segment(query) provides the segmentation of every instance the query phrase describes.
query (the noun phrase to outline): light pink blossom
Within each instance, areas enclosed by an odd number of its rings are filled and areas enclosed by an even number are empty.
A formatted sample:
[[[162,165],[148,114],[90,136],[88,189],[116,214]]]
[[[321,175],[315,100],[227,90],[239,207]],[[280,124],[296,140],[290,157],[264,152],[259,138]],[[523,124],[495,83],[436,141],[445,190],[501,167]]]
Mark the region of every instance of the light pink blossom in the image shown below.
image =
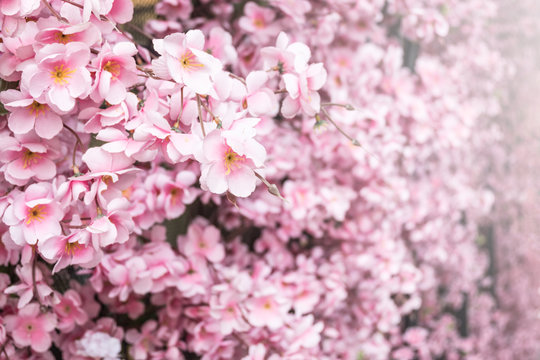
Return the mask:
[[[178,33],[166,36],[164,39],[157,39],[153,41],[156,51],[162,56],[152,62],[152,66],[155,73],[159,76],[166,79],[171,79],[195,92],[199,94],[209,94],[212,88],[212,79],[221,69],[222,65],[219,60],[204,51],[204,47],[205,39],[203,33],[199,30],[191,30],[184,34]]]
[[[88,65],[90,54],[89,48],[85,44],[77,42],[62,44],[53,44],[43,47],[36,55],[36,64],[28,66],[24,69],[22,76],[23,85],[27,88],[31,96],[37,99],[43,94],[48,104],[56,107],[62,111],[71,111],[75,106],[75,99],[86,97],[90,90],[91,79],[90,74],[86,66]]]
[[[50,313],[41,314],[38,303],[31,303],[23,308],[15,315],[9,315],[5,317],[6,326],[7,330],[11,332],[13,339],[18,346],[22,347],[29,346],[36,352],[44,352],[48,350],[51,345],[52,341],[50,333],[54,331],[57,323],[56,317]]]

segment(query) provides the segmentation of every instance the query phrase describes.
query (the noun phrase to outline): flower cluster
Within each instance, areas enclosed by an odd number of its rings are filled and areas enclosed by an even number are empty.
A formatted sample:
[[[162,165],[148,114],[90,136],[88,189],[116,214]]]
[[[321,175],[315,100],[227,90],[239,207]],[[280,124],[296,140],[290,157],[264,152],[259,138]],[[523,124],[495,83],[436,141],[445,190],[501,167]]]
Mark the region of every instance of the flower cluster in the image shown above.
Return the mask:
[[[325,0],[213,1],[157,0],[154,17],[141,27],[132,22],[134,6],[131,0],[3,0],[0,6],[0,195],[0,359],[231,359],[235,360],[392,359],[400,360],[494,356],[490,348],[504,331],[509,337],[508,312],[495,303],[502,290],[493,286],[494,259],[479,240],[480,226],[494,206],[494,186],[480,182],[479,162],[487,167],[490,157],[475,161],[466,155],[499,144],[498,128],[485,126],[487,119],[500,115],[500,104],[492,97],[494,88],[508,76],[506,63],[490,46],[485,31],[495,14],[492,0],[441,1]],[[517,337],[509,343],[529,355],[539,347],[532,341],[526,344]],[[529,314],[533,306],[524,302],[520,307]],[[539,339],[540,331],[527,334]]]

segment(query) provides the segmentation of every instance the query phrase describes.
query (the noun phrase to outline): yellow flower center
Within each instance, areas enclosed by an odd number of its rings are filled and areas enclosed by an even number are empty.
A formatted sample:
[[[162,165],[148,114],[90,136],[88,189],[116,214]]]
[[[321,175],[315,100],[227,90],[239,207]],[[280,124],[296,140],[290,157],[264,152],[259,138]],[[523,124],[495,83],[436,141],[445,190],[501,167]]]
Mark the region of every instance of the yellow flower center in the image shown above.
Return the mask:
[[[230,148],[226,151],[224,159],[226,168],[227,168],[226,175],[230,174],[233,166],[238,167],[239,167],[238,162],[242,162],[245,160],[245,156],[241,156],[236,153]]]
[[[39,159],[41,159],[41,155],[39,153],[35,153],[27,149],[23,157],[23,168],[25,169],[34,164],[38,163]]]
[[[74,256],[76,252],[80,249],[81,245],[77,242],[67,242],[65,246],[65,253],[69,255]]]
[[[265,27],[265,23],[263,19],[259,17],[258,17],[253,20],[253,25],[257,28],[261,29]]]
[[[112,74],[113,79],[114,79],[118,78],[120,74],[121,66],[118,62],[114,61],[107,61],[105,65],[103,66],[103,70],[107,71]]]
[[[177,188],[173,188],[170,193],[171,197],[171,204],[174,205],[177,203],[182,195],[183,191],[181,189]]]
[[[266,310],[270,310],[272,307],[272,305],[268,299],[263,306]]]
[[[131,186],[127,188],[122,191],[122,196],[128,199],[129,200],[132,194],[133,190]]]
[[[103,177],[102,175],[102,180],[106,185],[110,185],[113,181],[113,180],[112,176],[108,175],[104,175]]]
[[[36,220],[40,223],[44,218],[45,214],[46,216],[45,205],[40,205],[33,206],[33,208],[29,209],[27,214],[26,225],[29,225],[32,221]]]
[[[181,64],[183,68],[189,71],[194,70],[198,68],[203,67],[203,64],[199,63],[195,58],[195,55],[189,50],[187,50],[180,59]]]
[[[72,35],[70,34],[65,34],[60,31],[58,31],[57,33],[56,31],[55,38],[58,43],[60,43],[65,44],[71,41]]]
[[[54,67],[54,70],[50,72],[51,76],[54,80],[57,85],[66,85],[68,84],[68,80],[76,70],[72,70],[63,64]]]
[[[48,107],[46,104],[42,104],[37,102],[38,101],[33,101],[33,103],[27,107],[31,115],[37,117],[45,113]]]

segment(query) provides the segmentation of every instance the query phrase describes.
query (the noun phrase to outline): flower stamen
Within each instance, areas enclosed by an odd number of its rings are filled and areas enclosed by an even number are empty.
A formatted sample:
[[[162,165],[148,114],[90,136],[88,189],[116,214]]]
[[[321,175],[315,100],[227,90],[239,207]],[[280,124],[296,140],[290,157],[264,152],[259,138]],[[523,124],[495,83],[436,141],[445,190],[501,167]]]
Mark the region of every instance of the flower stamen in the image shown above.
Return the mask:
[[[68,84],[68,80],[72,75],[75,71],[67,67],[63,64],[54,67],[54,70],[50,72],[51,76],[54,80],[57,85],[66,85]]]
[[[112,74],[113,79],[119,78],[121,67],[119,63],[115,61],[107,61],[103,68],[104,71],[107,71]]]
[[[189,50],[187,50],[182,56],[180,59],[181,64],[184,69],[188,71],[191,71],[204,66],[204,65],[198,62],[195,58],[195,54],[194,54]]]
[[[42,104],[36,101],[33,101],[33,103],[27,107],[31,115],[37,117],[45,113],[48,107],[47,104]]]
[[[45,217],[46,213],[45,209],[45,205],[40,205],[35,206],[28,211],[26,225],[29,225],[32,221],[36,220],[40,223]]]
[[[39,159],[41,159],[41,155],[38,153],[33,152],[27,149],[23,157],[23,169],[25,169],[39,162]]]
[[[245,156],[241,156],[239,155],[230,148],[226,151],[224,159],[227,170],[225,174],[228,175],[231,173],[232,169],[233,166],[237,168],[239,167],[238,162],[244,162],[245,160]]]

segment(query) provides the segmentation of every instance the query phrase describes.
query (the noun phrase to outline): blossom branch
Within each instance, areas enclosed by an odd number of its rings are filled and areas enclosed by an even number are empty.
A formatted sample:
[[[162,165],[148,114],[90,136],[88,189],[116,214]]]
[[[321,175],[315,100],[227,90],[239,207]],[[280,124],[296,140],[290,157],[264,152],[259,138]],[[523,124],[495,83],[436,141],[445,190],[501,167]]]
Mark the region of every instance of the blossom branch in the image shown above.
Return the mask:
[[[83,144],[79,136],[72,128],[65,124],[63,126],[70,132],[75,136],[76,140],[72,155],[72,168],[75,174],[80,174],[79,168],[76,164],[76,151],[78,146],[82,148]]]
[[[203,136],[206,137],[206,133],[205,131],[202,117],[201,102],[199,94],[196,95],[197,101],[198,111],[198,115],[200,123]]]

